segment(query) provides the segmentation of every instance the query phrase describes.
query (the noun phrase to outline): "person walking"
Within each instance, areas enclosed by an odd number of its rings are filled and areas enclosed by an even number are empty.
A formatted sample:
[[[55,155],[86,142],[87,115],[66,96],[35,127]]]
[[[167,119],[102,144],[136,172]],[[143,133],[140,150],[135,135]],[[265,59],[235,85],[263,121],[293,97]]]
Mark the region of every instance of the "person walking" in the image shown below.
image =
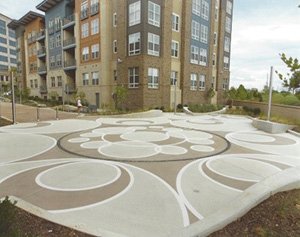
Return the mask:
[[[81,108],[82,106],[80,97],[78,97],[77,100],[77,104],[78,116],[80,114]]]

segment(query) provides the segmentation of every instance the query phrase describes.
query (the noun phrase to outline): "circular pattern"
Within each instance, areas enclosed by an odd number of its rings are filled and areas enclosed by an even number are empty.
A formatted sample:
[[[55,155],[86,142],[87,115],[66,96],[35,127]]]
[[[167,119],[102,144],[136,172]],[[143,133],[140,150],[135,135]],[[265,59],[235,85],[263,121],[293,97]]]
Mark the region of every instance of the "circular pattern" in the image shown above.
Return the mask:
[[[202,152],[213,152],[215,149],[212,147],[201,145],[193,145],[195,146],[191,146],[191,149],[195,151]]]
[[[86,142],[90,140],[91,139],[83,137],[81,138],[73,138],[68,140],[68,142],[73,143],[79,143]]]
[[[98,150],[100,154],[110,157],[122,159],[131,159],[142,158],[152,156],[157,154],[159,152],[154,148],[158,147],[154,144],[145,142],[135,141],[124,141],[122,142],[118,142],[112,143],[108,146],[100,147]]]
[[[161,153],[167,155],[182,155],[188,152],[185,148],[180,147],[176,146],[163,146],[159,147],[160,154]]]
[[[101,147],[106,146],[110,144],[110,142],[102,141],[90,141],[92,142],[87,142],[80,145],[82,148],[89,149],[97,149]]]
[[[263,143],[267,143],[274,142],[276,139],[270,136],[257,134],[247,133],[234,133],[233,135],[232,133],[232,138],[236,139],[237,140],[248,142]]]
[[[154,142],[166,140],[169,138],[168,134],[159,132],[140,131],[139,131],[138,132],[128,133],[121,135],[121,138],[125,140],[138,141],[150,142]]]
[[[190,139],[187,139],[187,141],[193,144],[206,145],[213,145],[215,142],[213,140],[205,139],[201,139],[194,138]]]
[[[39,185],[47,189],[53,190],[64,191],[77,191],[93,189],[101,187],[112,183],[120,177],[121,173],[120,169],[114,166],[100,162],[78,162],[59,166],[45,171],[41,173],[37,176],[36,181]]]
[[[92,133],[88,133],[80,134],[80,137],[90,138],[101,137],[101,135],[96,133],[90,132]]]
[[[149,125],[153,123],[151,121],[139,120],[128,120],[126,121],[119,121],[119,124],[132,126],[133,124],[134,126],[141,125]]]
[[[50,137],[42,135],[30,134],[23,134],[5,133],[1,133],[0,140],[0,164],[3,163],[11,162],[19,160],[23,160],[43,153],[53,148],[56,144],[56,140]]]

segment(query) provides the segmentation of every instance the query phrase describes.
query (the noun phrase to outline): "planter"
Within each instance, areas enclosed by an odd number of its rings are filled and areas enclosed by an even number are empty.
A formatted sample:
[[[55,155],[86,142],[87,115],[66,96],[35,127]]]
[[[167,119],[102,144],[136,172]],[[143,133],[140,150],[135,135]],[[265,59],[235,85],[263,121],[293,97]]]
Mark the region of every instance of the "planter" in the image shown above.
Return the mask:
[[[284,133],[291,129],[295,127],[294,125],[290,125],[273,122],[264,120],[262,120],[254,118],[252,124],[254,127],[260,130],[270,133],[274,134],[279,133]]]

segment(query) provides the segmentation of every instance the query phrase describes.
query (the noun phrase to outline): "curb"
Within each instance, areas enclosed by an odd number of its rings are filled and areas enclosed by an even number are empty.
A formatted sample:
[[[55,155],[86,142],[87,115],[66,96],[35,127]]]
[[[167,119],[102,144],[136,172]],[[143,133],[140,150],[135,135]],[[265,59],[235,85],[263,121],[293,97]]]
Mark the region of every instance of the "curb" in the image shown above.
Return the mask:
[[[203,237],[207,236],[212,233],[223,228],[227,225],[231,223],[244,215],[250,210],[256,206],[260,203],[276,193],[300,188],[300,166],[287,169],[267,178],[259,183],[252,186],[240,195],[233,200],[225,207],[197,222],[183,229],[179,229],[168,235],[170,237]]]

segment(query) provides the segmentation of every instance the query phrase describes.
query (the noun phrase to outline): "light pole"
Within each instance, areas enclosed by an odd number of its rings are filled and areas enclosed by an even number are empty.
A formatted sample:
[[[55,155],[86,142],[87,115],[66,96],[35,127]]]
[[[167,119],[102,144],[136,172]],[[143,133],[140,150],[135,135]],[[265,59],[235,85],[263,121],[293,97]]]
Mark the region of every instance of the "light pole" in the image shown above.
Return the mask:
[[[176,90],[177,80],[175,77],[174,86],[174,116],[176,113]]]
[[[269,90],[269,95],[268,110],[268,115],[267,120],[270,121],[271,110],[272,96],[272,90],[273,74],[273,66],[271,66],[270,75]]]
[[[11,88],[12,104],[12,119],[14,125],[16,122],[16,110],[15,99],[14,84],[14,69],[12,68],[10,68],[10,74],[11,84]]]

